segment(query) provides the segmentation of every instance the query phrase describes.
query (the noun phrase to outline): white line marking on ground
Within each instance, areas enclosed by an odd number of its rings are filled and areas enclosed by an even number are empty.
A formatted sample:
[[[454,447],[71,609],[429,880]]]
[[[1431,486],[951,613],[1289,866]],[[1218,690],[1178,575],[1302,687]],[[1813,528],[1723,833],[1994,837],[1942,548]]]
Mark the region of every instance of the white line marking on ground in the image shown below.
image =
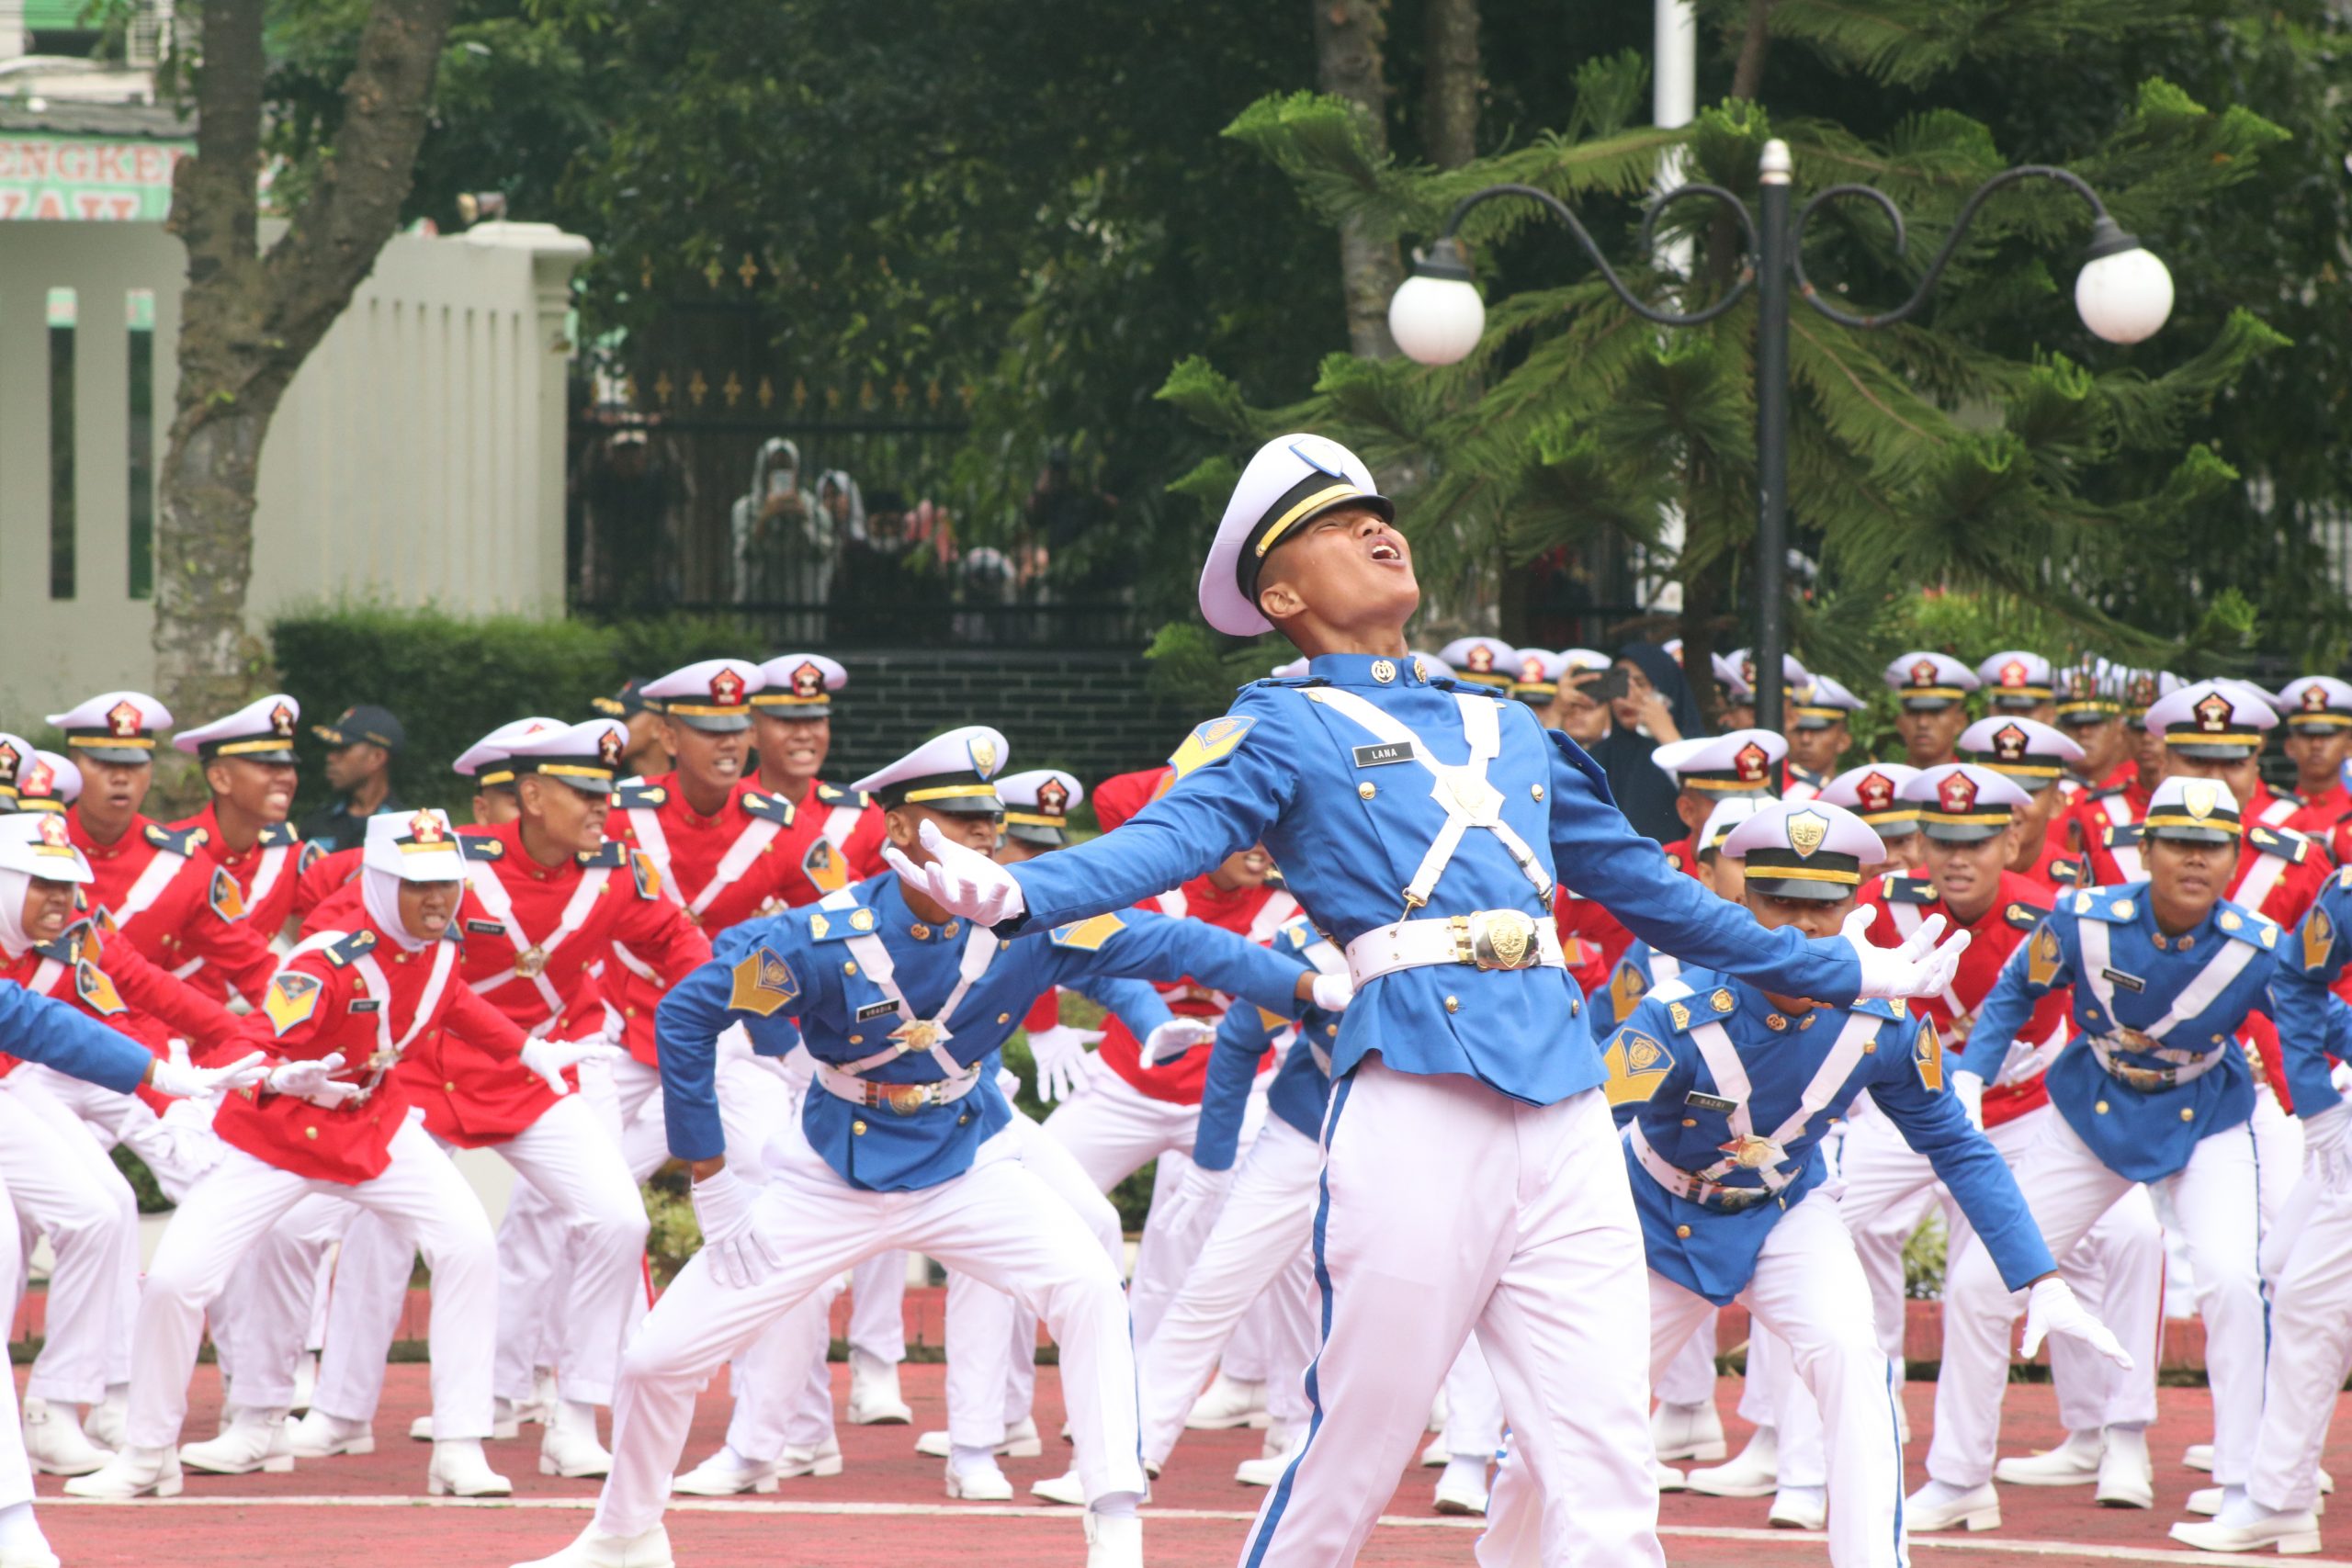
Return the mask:
[[[272,1507],[483,1509],[583,1512],[594,1507],[594,1496],[460,1499],[410,1495],[182,1496],[168,1499],[142,1498],[126,1503],[60,1495],[36,1498],[39,1508],[268,1508]],[[909,1503],[819,1502],[746,1499],[673,1499],[669,1512],[813,1517],[952,1517],[961,1519],[1080,1519],[1080,1510],[1066,1506]],[[2203,1565],[2207,1568],[2277,1568],[2279,1559],[2270,1554],[2239,1554],[1953,1533],[1912,1536],[1911,1546],[2030,1557],[2074,1557],[2106,1562]],[[1826,1542],[1826,1534],[1783,1529],[1671,1525],[1659,1527],[1661,1537],[1793,1546]],[[1163,1523],[1250,1523],[1257,1511],[1148,1507],[1144,1518]],[[1378,1524],[1392,1529],[1475,1530],[1485,1528],[1482,1519],[1428,1516],[1382,1516]],[[2352,1561],[2314,1557],[2301,1560],[2297,1568],[2352,1568]]]

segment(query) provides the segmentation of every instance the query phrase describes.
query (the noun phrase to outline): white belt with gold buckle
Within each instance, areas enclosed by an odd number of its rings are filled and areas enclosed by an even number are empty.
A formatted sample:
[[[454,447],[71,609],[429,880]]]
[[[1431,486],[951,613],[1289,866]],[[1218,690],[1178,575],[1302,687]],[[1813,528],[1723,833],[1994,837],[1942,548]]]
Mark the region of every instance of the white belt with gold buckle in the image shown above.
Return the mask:
[[[1407,919],[1367,931],[1348,944],[1345,952],[1351,978],[1359,990],[1374,978],[1407,968],[1447,964],[1506,970],[1566,966],[1555,927],[1551,920],[1517,910],[1483,910],[1459,916]]]
[[[873,1110],[888,1110],[899,1115],[911,1115],[931,1106],[952,1104],[972,1092],[982,1080],[977,1066],[954,1078],[918,1083],[886,1083],[857,1077],[822,1062],[817,1064],[816,1082],[837,1098]]]

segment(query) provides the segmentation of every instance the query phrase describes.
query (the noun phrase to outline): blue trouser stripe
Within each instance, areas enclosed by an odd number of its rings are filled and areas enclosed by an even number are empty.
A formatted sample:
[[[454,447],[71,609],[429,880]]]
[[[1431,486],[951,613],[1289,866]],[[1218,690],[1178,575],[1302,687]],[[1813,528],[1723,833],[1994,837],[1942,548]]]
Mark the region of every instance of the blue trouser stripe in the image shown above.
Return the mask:
[[[1908,1568],[1909,1562],[1904,1512],[1905,1503],[1902,1459],[1902,1430],[1899,1403],[1900,1395],[1894,1381],[1893,1365],[1890,1359],[1885,1369],[1885,1382],[1889,1398],[1890,1433],[1897,1458],[1894,1479],[1895,1508],[1893,1536],[1894,1562],[1901,1568]]]

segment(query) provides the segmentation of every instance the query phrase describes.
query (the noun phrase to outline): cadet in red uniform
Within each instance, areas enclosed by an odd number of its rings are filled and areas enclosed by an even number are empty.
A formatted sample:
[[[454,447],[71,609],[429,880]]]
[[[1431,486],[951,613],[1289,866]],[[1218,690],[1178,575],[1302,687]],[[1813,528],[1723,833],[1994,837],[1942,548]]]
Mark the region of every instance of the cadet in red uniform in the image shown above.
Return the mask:
[[[2303,802],[2282,824],[2334,849],[2338,828],[2352,815],[2352,792],[2347,792],[2343,777],[2344,764],[2352,754],[2352,684],[2330,676],[2307,676],[2288,683],[2279,693],[2277,703],[2288,730],[2281,748],[2296,767],[2296,792]]]
[[[1911,1004],[1933,1019],[1942,1037],[1965,1042],[1977,1010],[2010,954],[2032,931],[2053,901],[2052,889],[2007,868],[2024,841],[2040,836],[2020,776],[1970,763],[1929,769],[1905,785],[1902,797],[1920,810],[1927,870],[1882,875],[1865,887],[1863,899],[1882,912],[1870,930],[1873,942],[1895,946],[1932,914],[1973,935],[1946,990]],[[1884,1117],[1859,1104],[1849,1124],[1840,1167],[1847,1185],[1839,1205],[1870,1279],[1881,1342],[1901,1374],[1905,1299],[1902,1250],[1928,1201],[1942,1204],[1950,1257],[1956,1258],[1972,1234],[1928,1167]],[[2154,1356],[2127,1371],[2099,1355],[2071,1347],[2054,1351],[2052,1367],[2068,1441],[2048,1454],[2004,1462],[2003,1478],[2022,1484],[2096,1483],[2100,1503],[2145,1508],[2153,1503],[2143,1430],[2154,1411]],[[2153,1340],[2161,1295],[2164,1243],[2152,1204],[2143,1197],[2117,1204],[2061,1263],[2061,1273],[2101,1320],[2143,1327]],[[2041,1073],[2066,1032],[2065,994],[2045,998],[2021,1036],[2053,1049],[2024,1053],[1982,1093],[1979,1122],[2013,1168],[2050,1116]],[[2030,719],[1994,716],[1971,728],[2033,733],[2064,742],[2052,730]],[[2027,755],[2013,740],[1989,749]]]
[[[153,779],[154,732],[171,724],[169,711],[141,693],[104,693],[47,721],[62,729],[85,777],[82,795],[66,815],[74,843],[85,855],[94,874],[88,898],[145,958],[170,971],[201,959],[250,1003],[262,996],[276,965],[267,937],[244,918],[243,892],[235,876],[202,853],[198,831],[168,829],[141,813]]]
[[[481,1331],[496,1313],[495,1252],[488,1220],[465,1179],[416,1122],[396,1069],[406,1052],[452,1028],[490,1052],[515,1056],[526,1044],[522,1032],[459,979],[456,925],[465,867],[446,815],[425,810],[369,819],[362,896],[345,929],[318,931],[300,944],[243,1025],[242,1038],[276,1060],[258,1097],[230,1096],[215,1117],[215,1130],[232,1149],[181,1202],[150,1265],[138,1317],[126,1446],[100,1471],[68,1482],[75,1495],[111,1500],[178,1494],[184,1484],[176,1446],[207,1306],[275,1222],[311,1193],[334,1193],[386,1214],[425,1253],[434,1276],[430,1339],[436,1438],[427,1481],[433,1495],[505,1495],[509,1485],[488,1469],[480,1442],[491,1431],[491,1338]]]
[[[281,694],[266,696],[213,724],[176,733],[173,743],[178,750],[198,756],[212,802],[195,816],[172,825],[174,832],[200,831],[201,858],[228,871],[238,884],[247,925],[266,941],[285,929],[292,914],[300,874],[321,857],[317,848],[303,844],[288,820],[298,778],[293,741],[300,707],[295,699]],[[227,987],[199,956],[182,967],[181,975],[215,999],[226,999]]]
[[[2068,851],[2055,825],[2064,802],[2061,783],[2068,769],[2085,761],[2085,751],[2053,727],[2032,718],[1997,714],[1973,723],[1961,737],[1962,758],[2008,779],[2026,794],[2029,804],[2018,810],[2017,851],[2007,868],[2050,889],[2080,885],[2086,873],[2081,859]]]
[[[1906,870],[1917,871],[1925,863],[1919,807],[1902,797],[1902,792],[1920,770],[1901,763],[1869,762],[1850,769],[1832,779],[1817,798],[1853,811],[1878,835],[1885,848],[1889,861]]]
[[[1786,799],[1800,800],[1816,797],[1838,770],[1838,763],[1852,743],[1849,718],[1864,705],[1849,689],[1828,676],[1815,674],[1804,691],[1791,693],[1784,733],[1789,748],[1782,795]]]
[[[2014,649],[1993,653],[1980,663],[1975,672],[1982,684],[1988,714],[1996,716],[2027,718],[2046,725],[2056,722],[2056,694],[2052,664],[2043,655]]]
[[[1688,874],[1697,876],[1697,856],[1693,840],[1721,800],[1735,797],[1775,799],[1781,766],[1790,748],[1783,737],[1766,730],[1743,728],[1717,736],[1684,739],[1658,746],[1651,756],[1655,764],[1675,779],[1679,789],[1674,807],[1690,835],[1664,846],[1669,862]]]
[[[1983,684],[1975,673],[1949,655],[1922,649],[1901,655],[1887,665],[1883,677],[1896,697],[1895,727],[1905,747],[1905,762],[1915,768],[1923,769],[1956,761],[1959,736],[1969,721],[1965,698]]]
[[[605,1042],[604,1008],[588,970],[619,940],[673,981],[708,960],[709,942],[658,890],[650,866],[604,835],[607,801],[626,735],[617,720],[527,720],[500,731],[518,815],[512,822],[460,834],[468,889],[461,915],[466,944],[458,978],[529,1036],[519,1059],[452,1031],[420,1043],[397,1069],[410,1100],[423,1110],[426,1130],[447,1146],[496,1149],[553,1213],[567,1285],[560,1297],[537,1293],[537,1261],[508,1266],[505,1227],[501,1227],[502,1292],[495,1393],[511,1405],[531,1398],[543,1323],[551,1319],[560,1388],[541,1444],[541,1472],[574,1477],[603,1475],[610,1459],[597,1440],[594,1406],[608,1404],[621,1347],[647,1305],[639,1270],[649,1222],[616,1140],[584,1097],[564,1092],[566,1068],[620,1054]],[[411,1248],[385,1225],[360,1223],[345,1243],[328,1337],[331,1362],[302,1434],[303,1449],[345,1450],[367,1431],[410,1269]],[[327,905],[319,918],[331,923],[339,905]]]

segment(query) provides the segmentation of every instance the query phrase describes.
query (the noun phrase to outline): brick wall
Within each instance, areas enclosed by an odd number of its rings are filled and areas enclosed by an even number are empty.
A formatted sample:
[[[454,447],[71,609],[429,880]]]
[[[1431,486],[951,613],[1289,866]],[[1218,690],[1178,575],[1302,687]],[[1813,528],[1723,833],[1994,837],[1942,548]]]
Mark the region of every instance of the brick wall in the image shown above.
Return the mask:
[[[985,723],[1003,731],[1010,744],[1009,772],[1056,766],[1076,774],[1091,791],[1103,777],[1161,764],[1191,726],[1212,715],[1187,714],[1149,699],[1145,693],[1145,661],[1139,655],[1096,652],[1067,653],[911,649],[840,653],[851,681],[834,719],[828,777],[846,783],[896,758],[929,736],[962,724]]]

